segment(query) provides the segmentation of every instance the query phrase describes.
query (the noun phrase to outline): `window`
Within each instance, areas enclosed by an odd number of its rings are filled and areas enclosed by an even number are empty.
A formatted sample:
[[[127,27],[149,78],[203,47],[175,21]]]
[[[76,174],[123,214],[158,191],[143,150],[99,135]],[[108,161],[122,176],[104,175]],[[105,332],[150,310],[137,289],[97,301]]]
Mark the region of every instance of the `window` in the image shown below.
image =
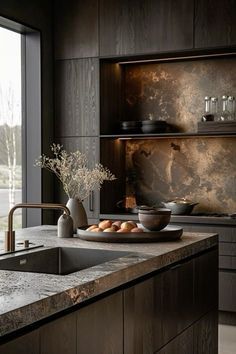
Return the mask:
[[[0,230],[6,229],[7,215],[10,207],[14,204],[21,202],[29,202],[40,203],[42,195],[42,173],[40,169],[34,167],[35,159],[42,153],[41,146],[41,63],[40,32],[0,16]],[[14,228],[29,226],[40,225],[42,217],[40,210],[31,210],[29,209],[21,211],[19,208],[14,215]]]
[[[7,223],[7,215],[9,210],[13,205],[22,201],[22,93],[21,72],[22,68],[21,55],[21,34],[15,32],[4,28],[0,27],[0,114],[0,230],[6,229]],[[15,228],[22,227],[22,217],[20,208],[15,218]]]

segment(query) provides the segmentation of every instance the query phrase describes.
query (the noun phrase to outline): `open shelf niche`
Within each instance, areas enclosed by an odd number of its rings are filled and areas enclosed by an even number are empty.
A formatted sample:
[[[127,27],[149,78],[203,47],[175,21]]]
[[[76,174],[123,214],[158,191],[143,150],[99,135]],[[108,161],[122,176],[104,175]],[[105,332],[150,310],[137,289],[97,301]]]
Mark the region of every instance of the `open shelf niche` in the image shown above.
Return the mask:
[[[127,195],[128,190],[127,183],[131,160],[137,174],[138,192],[136,189],[138,203],[150,204],[175,197],[187,197],[200,203],[198,212],[222,212],[223,207],[225,212],[236,209],[236,195],[227,192],[235,189],[236,178],[235,173],[236,158],[234,153],[236,146],[235,132],[223,133],[219,132],[203,133],[197,133],[197,124],[203,113],[205,95],[221,97],[223,94],[236,95],[236,62],[235,57],[220,58],[205,58],[145,63],[128,63],[120,64],[111,60],[100,60],[100,81],[100,149],[101,163],[110,168],[117,178],[115,182],[105,184],[101,192],[100,214],[117,213],[116,203]],[[164,134],[123,134],[120,129],[120,121],[148,119],[150,113],[155,119],[162,118],[170,124],[172,131]]]

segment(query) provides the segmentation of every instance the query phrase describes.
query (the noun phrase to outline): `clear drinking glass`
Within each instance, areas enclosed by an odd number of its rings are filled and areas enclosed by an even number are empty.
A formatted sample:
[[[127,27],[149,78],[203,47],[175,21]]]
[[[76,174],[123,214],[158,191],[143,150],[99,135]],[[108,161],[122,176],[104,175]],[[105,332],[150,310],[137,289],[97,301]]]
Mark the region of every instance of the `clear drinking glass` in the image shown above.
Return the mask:
[[[228,120],[235,120],[236,116],[235,118],[235,100],[234,96],[229,96],[228,99],[228,106],[229,116]]]

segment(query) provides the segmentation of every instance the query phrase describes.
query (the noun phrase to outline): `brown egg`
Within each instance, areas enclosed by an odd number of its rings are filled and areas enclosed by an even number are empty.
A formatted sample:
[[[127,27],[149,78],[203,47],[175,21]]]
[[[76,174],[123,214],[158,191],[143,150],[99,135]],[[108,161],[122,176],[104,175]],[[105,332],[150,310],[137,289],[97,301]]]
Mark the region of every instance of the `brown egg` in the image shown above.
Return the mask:
[[[111,227],[112,223],[112,221],[110,220],[104,220],[102,221],[98,224],[99,228],[103,229],[103,230],[107,228]]]
[[[92,228],[91,232],[101,232],[104,230],[98,227],[93,229]]]
[[[94,228],[98,228],[98,225],[94,225],[96,224],[92,225],[86,229],[86,231],[90,231],[94,229]]]
[[[116,232],[117,231],[117,227],[116,226],[112,226],[103,230],[105,232]]]
[[[116,225],[111,224],[113,225],[110,227],[114,229],[114,231],[120,230],[118,229],[120,228]]]
[[[145,231],[144,230],[140,228],[136,227],[132,229],[131,232],[141,233]]]
[[[118,227],[118,229],[119,229],[122,223],[122,221],[116,221],[112,223],[112,227],[114,225]]]
[[[122,228],[118,230],[117,229],[117,233],[129,233],[131,230],[127,228]]]
[[[128,229],[130,232],[135,226],[131,223],[127,222],[123,222],[121,225],[121,229]]]
[[[133,226],[137,228],[137,224],[133,221],[126,221],[129,223],[133,225]]]

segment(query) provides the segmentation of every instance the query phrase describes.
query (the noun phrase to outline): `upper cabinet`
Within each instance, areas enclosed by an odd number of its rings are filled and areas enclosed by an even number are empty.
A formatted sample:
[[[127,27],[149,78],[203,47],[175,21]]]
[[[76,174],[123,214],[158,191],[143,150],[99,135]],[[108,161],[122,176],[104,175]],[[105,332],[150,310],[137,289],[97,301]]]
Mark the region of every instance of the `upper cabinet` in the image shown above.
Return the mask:
[[[54,14],[55,12],[55,33],[54,37],[55,47],[55,59],[66,59],[90,57],[94,57],[98,56],[98,0],[89,0],[85,1],[79,0],[72,0],[68,1],[64,0],[59,0],[55,2]]]
[[[195,0],[195,47],[198,48],[224,47],[229,46],[236,45],[236,0]]]
[[[162,51],[166,51],[190,49],[193,47],[193,15],[194,11],[193,0],[118,0],[100,0],[100,56],[144,54],[155,53]]]

